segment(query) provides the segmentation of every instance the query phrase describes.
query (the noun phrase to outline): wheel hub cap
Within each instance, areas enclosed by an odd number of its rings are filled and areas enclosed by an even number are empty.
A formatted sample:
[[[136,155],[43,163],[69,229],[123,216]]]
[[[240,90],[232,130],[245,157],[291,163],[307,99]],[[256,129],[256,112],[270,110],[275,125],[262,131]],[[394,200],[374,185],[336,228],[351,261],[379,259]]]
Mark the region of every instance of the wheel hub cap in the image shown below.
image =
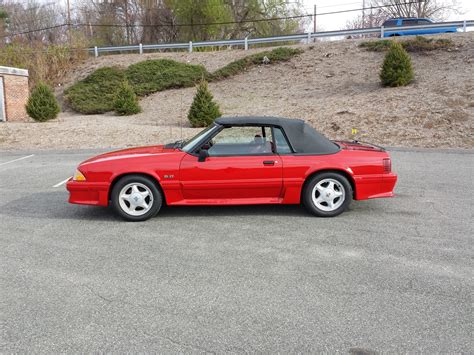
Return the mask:
[[[324,179],[319,182],[314,186],[311,197],[314,204],[317,208],[323,211],[329,212],[333,211],[337,209],[344,203],[345,199],[345,190],[343,185],[336,179],[328,178],[329,179]]]
[[[121,209],[126,213],[132,216],[140,216],[145,214],[152,208],[153,202],[153,196],[152,192],[149,187],[141,183],[130,183],[123,187],[120,192],[119,197],[119,204]]]
[[[136,193],[135,193],[131,195],[131,200],[130,202],[135,205],[137,205],[137,206],[141,204],[143,199],[141,195]]]

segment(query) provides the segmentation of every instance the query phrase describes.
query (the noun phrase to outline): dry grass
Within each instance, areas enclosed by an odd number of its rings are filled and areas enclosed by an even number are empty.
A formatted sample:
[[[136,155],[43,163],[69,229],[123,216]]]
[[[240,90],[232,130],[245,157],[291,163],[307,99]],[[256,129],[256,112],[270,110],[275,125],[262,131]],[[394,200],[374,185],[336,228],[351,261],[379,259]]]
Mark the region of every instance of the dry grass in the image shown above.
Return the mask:
[[[45,46],[40,43],[34,43],[14,42],[0,48],[0,65],[28,69],[29,73],[29,83],[31,88],[41,81],[54,86],[61,82],[71,71],[75,67],[84,61],[89,56],[78,43],[74,44],[76,49],[70,49],[68,46],[56,45]]]

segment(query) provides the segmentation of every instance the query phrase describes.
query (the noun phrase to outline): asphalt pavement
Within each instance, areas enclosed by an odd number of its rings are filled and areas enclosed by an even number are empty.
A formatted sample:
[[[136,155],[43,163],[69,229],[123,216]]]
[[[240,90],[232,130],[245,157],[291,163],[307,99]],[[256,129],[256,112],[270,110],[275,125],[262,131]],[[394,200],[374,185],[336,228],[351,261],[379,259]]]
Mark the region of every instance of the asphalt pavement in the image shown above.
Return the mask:
[[[186,207],[167,207],[154,219],[141,223],[123,223],[107,208],[69,205],[63,181],[74,173],[75,165],[98,151],[0,152],[0,353],[110,352],[213,353],[258,353],[367,352],[473,352],[472,334],[473,256],[473,181],[474,151],[392,151],[393,168],[400,175],[395,198],[354,202],[349,211],[336,218],[328,219],[312,217],[300,206]]]

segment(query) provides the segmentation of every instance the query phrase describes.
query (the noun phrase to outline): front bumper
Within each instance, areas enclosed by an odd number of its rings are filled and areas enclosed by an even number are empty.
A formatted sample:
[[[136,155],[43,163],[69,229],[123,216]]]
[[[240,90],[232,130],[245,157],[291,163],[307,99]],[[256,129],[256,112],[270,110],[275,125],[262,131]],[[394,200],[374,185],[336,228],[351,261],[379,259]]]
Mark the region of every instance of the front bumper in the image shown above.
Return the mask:
[[[107,206],[109,201],[109,190],[110,184],[108,183],[91,182],[83,181],[73,181],[72,179],[67,182],[66,187],[70,194],[69,199],[69,203],[78,204],[88,205],[103,206]]]

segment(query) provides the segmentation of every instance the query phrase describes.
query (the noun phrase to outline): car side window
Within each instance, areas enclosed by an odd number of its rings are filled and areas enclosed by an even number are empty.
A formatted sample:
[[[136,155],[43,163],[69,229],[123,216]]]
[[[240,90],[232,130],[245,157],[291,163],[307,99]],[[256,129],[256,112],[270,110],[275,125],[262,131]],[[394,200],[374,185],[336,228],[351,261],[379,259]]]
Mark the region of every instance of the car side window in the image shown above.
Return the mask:
[[[383,25],[385,27],[393,27],[397,25],[397,21],[395,20],[388,20],[384,22]]]
[[[431,24],[431,22],[425,19],[421,19],[417,21],[417,24],[420,25],[426,25]]]
[[[248,155],[269,155],[274,154],[273,139],[270,127],[254,126],[235,127],[227,127],[221,130],[208,144],[209,148],[208,149],[209,156],[225,156]]]
[[[280,128],[275,127],[273,130],[274,134],[276,148],[276,152],[279,154],[288,154],[292,153],[292,151],[288,143],[286,138],[283,133],[282,129]]]
[[[402,26],[414,26],[418,25],[418,20],[414,19],[409,19],[411,20],[403,20],[403,22]]]

